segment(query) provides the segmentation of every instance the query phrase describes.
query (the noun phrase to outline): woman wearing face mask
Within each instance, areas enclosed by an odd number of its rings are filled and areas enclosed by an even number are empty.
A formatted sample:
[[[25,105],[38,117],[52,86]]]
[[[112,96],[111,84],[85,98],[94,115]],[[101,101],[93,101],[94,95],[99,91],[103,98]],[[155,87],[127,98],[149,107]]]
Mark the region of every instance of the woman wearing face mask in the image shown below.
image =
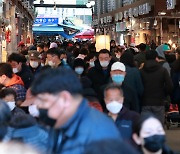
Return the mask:
[[[131,111],[125,107],[124,108],[123,102],[124,104],[124,99],[123,92],[120,86],[116,84],[110,84],[105,88],[104,93],[104,100],[106,105],[107,111],[108,109],[108,114],[114,121],[120,132],[123,139],[129,141],[131,141],[132,132],[132,128],[137,119],[139,119],[139,114],[133,111]]]
[[[166,141],[165,132],[162,125],[160,121],[152,115],[147,113],[147,114],[142,115],[133,128],[133,135],[132,137],[140,152],[144,154],[173,154],[174,152],[172,151],[166,146],[165,141]]]
[[[16,115],[18,113],[25,113],[23,110],[16,106],[16,93],[12,88],[8,88],[2,87],[2,89],[0,91],[0,99],[1,99],[6,102],[11,111],[12,115]]]

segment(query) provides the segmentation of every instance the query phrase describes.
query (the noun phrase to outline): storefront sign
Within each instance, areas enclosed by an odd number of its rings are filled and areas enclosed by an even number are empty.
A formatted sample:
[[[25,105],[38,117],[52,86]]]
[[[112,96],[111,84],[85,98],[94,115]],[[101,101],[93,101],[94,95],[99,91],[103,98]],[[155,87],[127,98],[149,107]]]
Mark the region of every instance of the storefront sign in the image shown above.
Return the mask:
[[[115,21],[118,21],[119,20],[119,16],[117,12],[115,15]]]
[[[121,12],[119,12],[119,20],[122,20],[123,18],[123,13]]]
[[[47,25],[51,25],[58,24],[59,19],[57,18],[36,18],[35,22],[33,23],[36,24]]]
[[[133,13],[134,17],[138,17],[139,11],[138,7],[134,7],[136,8],[133,8]]]
[[[167,4],[167,10],[175,9],[176,1],[177,0],[166,0]]]
[[[112,22],[112,16],[107,16],[107,22],[110,23]]]
[[[107,17],[104,17],[104,23],[107,23]]]
[[[151,7],[149,3],[145,3],[145,4],[139,6],[139,15],[142,15],[147,14],[151,11]]]
[[[123,6],[129,5],[133,3],[135,1],[133,0],[123,0],[122,2]]]
[[[127,19],[129,14],[128,11],[124,11],[124,18]]]
[[[132,17],[133,15],[133,9],[131,7],[128,12],[129,13],[129,17]]]
[[[101,18],[100,21],[101,24],[103,24],[103,20],[105,19]]]

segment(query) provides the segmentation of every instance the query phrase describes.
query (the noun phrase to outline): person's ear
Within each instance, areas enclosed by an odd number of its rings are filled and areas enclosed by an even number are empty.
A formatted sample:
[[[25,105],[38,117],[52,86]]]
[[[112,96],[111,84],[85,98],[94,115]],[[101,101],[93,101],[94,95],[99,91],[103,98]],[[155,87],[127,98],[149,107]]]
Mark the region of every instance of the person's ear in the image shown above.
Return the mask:
[[[22,62],[19,62],[19,65],[22,66]]]
[[[132,137],[134,141],[137,145],[141,145],[141,141],[139,137],[136,133],[133,133]]]
[[[62,100],[65,107],[69,107],[71,103],[72,96],[71,95],[68,91],[62,91],[59,95]]]

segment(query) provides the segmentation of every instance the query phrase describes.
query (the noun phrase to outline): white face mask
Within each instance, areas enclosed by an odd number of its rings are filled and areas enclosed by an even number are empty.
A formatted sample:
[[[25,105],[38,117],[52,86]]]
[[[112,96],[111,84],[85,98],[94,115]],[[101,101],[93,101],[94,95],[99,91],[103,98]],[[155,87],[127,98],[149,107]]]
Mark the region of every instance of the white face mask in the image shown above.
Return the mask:
[[[30,106],[29,106],[28,110],[31,116],[32,115],[34,117],[39,117],[39,111],[36,105],[32,105]]]
[[[67,59],[65,58],[63,58],[64,63],[67,63]]]
[[[75,71],[78,75],[81,75],[83,73],[84,69],[83,67],[77,67],[76,66]]]
[[[13,68],[13,73],[18,73],[19,72],[17,68]]]
[[[120,59],[119,58],[122,56],[117,54],[116,57],[116,58]]]
[[[123,106],[123,104],[116,101],[113,101],[107,104],[106,105],[107,110],[112,113],[115,114],[119,113]]]
[[[39,65],[39,63],[35,61],[30,61],[30,66],[33,68],[37,68]]]
[[[51,61],[48,61],[48,65],[52,66],[53,68],[55,65],[55,63]]]
[[[90,61],[92,62],[89,62],[90,67],[94,67],[95,65],[94,61]]]
[[[109,61],[100,61],[100,65],[103,67],[107,67],[109,65]]]
[[[7,104],[9,107],[11,111],[16,107],[15,102],[11,101],[13,102],[7,102]]]
[[[44,66],[46,65],[43,63],[41,63],[42,68]]]

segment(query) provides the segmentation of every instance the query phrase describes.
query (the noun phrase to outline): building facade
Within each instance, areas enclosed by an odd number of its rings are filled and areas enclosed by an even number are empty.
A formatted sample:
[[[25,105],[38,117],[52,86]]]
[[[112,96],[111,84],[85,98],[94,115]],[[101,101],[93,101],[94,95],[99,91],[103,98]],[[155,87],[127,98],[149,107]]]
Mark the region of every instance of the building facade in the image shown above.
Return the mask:
[[[176,44],[180,43],[180,11],[180,0],[96,0],[96,4],[94,10],[94,16],[93,25],[95,29],[97,35],[105,34],[106,35],[110,35],[111,39],[115,39],[118,44],[123,44],[125,41],[127,44],[134,43],[138,44],[143,42],[149,44],[153,41],[152,40],[156,42],[156,44],[166,43],[170,40]]]
[[[2,28],[1,27],[0,34],[0,61],[6,61],[7,55],[8,55],[14,52],[17,52],[17,46],[20,41],[22,41],[26,44],[31,44],[33,40],[32,33],[32,28],[33,22],[35,18],[35,13],[33,5],[33,0],[25,0],[21,1],[17,0],[0,0],[0,13],[1,19],[0,23]]]

